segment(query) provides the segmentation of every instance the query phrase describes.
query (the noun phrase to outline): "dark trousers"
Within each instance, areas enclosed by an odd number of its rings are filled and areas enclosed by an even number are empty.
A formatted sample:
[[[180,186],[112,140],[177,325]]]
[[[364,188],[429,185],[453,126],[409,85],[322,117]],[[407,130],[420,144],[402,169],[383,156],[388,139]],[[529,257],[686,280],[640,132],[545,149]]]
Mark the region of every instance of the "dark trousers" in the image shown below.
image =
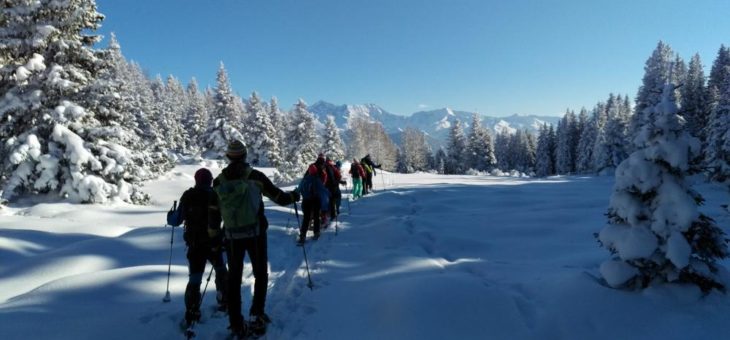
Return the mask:
[[[373,185],[372,181],[373,177],[373,175],[372,173],[368,173],[366,176],[366,184],[363,186],[367,187],[367,190],[368,192],[372,191]]]
[[[187,310],[198,310],[201,296],[200,288],[205,269],[206,262],[210,262],[215,271],[215,283],[218,294],[217,298],[219,303],[225,302],[226,296],[226,291],[227,269],[221,251],[212,251],[210,246],[204,245],[202,246],[194,246],[188,248],[187,254],[189,273],[189,279],[185,293],[185,304]]]
[[[320,231],[320,208],[321,203],[319,197],[312,198],[306,199],[302,201],[303,219],[302,224],[300,227],[300,239],[305,237],[310,224],[313,220],[314,226],[314,233],[319,235]]]
[[[331,198],[329,201],[329,214],[331,219],[335,219],[339,214],[339,210],[342,196],[341,192],[338,187],[337,190],[330,190],[332,193]]]
[[[268,267],[266,234],[265,232],[257,237],[229,240],[227,250],[229,271],[227,289],[228,287],[228,310],[230,326],[234,329],[240,329],[243,324],[243,317],[241,313],[241,286],[245,253],[249,254],[253,274],[255,279],[254,288],[254,295],[250,311],[250,314],[258,315],[264,312],[265,303],[268,280]]]

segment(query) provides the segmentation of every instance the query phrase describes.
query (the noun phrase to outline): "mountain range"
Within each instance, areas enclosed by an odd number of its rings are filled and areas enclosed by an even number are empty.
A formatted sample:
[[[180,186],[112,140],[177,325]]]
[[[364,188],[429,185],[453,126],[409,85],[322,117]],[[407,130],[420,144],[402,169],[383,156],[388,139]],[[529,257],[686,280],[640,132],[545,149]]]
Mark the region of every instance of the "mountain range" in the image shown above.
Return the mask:
[[[375,104],[353,105],[344,104],[339,106],[322,100],[308,106],[308,110],[314,114],[320,122],[325,122],[328,115],[334,116],[337,126],[342,129],[348,129],[349,118],[360,117],[381,123],[388,134],[397,142],[400,132],[409,127],[421,130],[428,136],[432,146],[438,146],[445,145],[450,129],[456,120],[460,120],[467,134],[471,124],[473,112],[457,111],[447,108],[428,111],[419,111],[407,116],[393,114]],[[525,129],[536,134],[540,126],[546,123],[556,125],[562,117],[555,116],[519,115],[515,114],[504,117],[492,117],[479,114],[483,126],[488,127],[492,135],[505,130],[512,133],[519,129]]]

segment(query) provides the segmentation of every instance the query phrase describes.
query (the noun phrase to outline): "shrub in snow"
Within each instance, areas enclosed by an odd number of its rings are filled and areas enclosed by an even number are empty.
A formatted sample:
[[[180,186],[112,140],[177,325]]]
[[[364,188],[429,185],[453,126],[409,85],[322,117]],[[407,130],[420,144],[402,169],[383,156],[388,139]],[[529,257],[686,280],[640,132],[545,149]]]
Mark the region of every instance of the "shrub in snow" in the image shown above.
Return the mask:
[[[680,282],[697,284],[704,292],[715,288],[724,290],[724,284],[719,280],[717,260],[728,256],[728,250],[723,231],[715,225],[713,220],[699,212],[697,207],[703,200],[701,196],[690,188],[685,176],[697,172],[692,166],[692,160],[699,155],[700,142],[685,131],[673,94],[675,86],[668,84],[663,88],[662,101],[644,111],[645,123],[640,128],[634,141],[636,150],[617,167],[615,184],[608,211],[609,223],[597,236],[601,245],[610,250],[615,256],[601,265],[600,272],[611,287],[643,288],[655,282]]]

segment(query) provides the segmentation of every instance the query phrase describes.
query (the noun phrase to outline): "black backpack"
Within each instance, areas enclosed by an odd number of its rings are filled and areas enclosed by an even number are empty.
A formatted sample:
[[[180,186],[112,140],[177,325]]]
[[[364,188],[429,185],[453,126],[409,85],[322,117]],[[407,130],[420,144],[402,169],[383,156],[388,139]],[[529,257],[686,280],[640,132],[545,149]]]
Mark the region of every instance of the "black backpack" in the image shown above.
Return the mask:
[[[187,245],[191,247],[193,246],[208,245],[210,241],[208,234],[208,209],[210,196],[213,191],[196,188],[191,188],[185,192],[181,200],[185,222],[184,235],[184,239]]]

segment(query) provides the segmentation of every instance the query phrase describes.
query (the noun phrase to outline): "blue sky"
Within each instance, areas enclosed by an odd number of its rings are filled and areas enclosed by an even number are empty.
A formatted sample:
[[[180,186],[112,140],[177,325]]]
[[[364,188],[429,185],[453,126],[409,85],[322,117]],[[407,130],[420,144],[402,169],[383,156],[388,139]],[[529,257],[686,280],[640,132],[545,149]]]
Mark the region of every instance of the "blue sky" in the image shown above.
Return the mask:
[[[311,104],[320,99],[337,104],[374,103],[393,113],[404,114],[445,107],[495,116],[519,114],[562,115],[567,108],[591,107],[610,93],[635,95],[642,78],[644,63],[659,40],[664,40],[687,61],[699,52],[707,71],[721,44],[730,45],[730,1],[614,0],[512,0],[508,1],[468,0],[97,0],[98,10],[107,16],[100,33],[115,32],[127,58],[137,61],[151,74],[174,75],[186,83],[195,76],[202,86],[214,84],[219,62],[224,61],[235,91],[247,98],[254,89],[264,98],[278,97],[282,108],[290,108],[299,97]]]

